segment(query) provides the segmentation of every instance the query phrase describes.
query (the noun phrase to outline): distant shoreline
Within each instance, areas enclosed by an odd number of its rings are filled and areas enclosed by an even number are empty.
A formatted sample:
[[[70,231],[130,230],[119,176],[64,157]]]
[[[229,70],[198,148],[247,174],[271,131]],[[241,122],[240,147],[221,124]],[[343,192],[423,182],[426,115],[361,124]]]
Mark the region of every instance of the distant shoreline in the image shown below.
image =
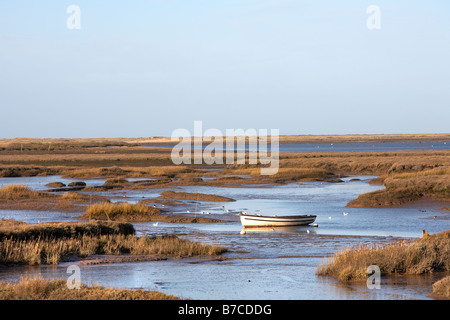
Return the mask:
[[[281,135],[279,138],[279,144],[290,144],[313,143],[349,143],[372,142],[391,142],[414,141],[450,141],[450,133],[443,134],[369,134],[329,135]],[[155,137],[154,139],[144,138],[131,139],[126,141],[128,143],[133,143],[150,145],[152,144],[156,145],[164,143],[165,144],[176,144],[176,142],[171,141],[171,137]]]
[[[450,141],[450,133],[441,133],[439,134],[355,134],[333,135],[281,135],[279,138],[279,144],[322,143],[347,143],[370,142],[390,142],[413,141]],[[92,144],[92,148],[97,145],[102,146],[109,145],[113,146],[128,145],[148,145],[175,144],[178,142],[173,142],[170,137],[155,136],[153,137],[147,137],[125,138],[121,137],[113,138],[22,138],[0,139],[0,148],[10,144],[65,144],[76,143],[81,145],[86,144]]]

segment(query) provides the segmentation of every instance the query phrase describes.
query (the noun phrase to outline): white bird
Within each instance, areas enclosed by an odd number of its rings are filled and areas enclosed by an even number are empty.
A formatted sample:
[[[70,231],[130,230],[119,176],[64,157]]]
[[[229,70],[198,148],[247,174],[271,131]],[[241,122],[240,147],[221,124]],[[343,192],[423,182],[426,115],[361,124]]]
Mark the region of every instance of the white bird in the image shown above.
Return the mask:
[[[310,231],[308,230],[306,230],[309,235]]]
[[[190,213],[189,209],[188,211],[187,209],[187,213]]]
[[[343,215],[346,216],[348,215],[348,212],[343,212]]]
[[[211,212],[207,212],[205,213],[209,215],[210,213]]]
[[[327,218],[331,220],[333,218],[330,216]]]
[[[156,226],[154,227],[158,226],[158,222],[154,223],[153,222],[153,226]]]

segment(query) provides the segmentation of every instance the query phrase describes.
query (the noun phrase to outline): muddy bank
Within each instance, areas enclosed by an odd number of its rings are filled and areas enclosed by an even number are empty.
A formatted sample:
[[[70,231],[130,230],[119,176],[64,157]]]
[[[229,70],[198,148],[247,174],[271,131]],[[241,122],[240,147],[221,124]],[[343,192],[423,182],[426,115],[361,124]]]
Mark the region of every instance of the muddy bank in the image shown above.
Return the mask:
[[[78,265],[84,265],[86,266],[93,265],[114,264],[121,263],[146,262],[153,261],[158,261],[177,260],[182,258],[186,261],[191,264],[200,263],[208,263],[229,260],[221,256],[211,258],[199,257],[201,258],[183,257],[171,257],[157,254],[153,255],[134,255],[130,254],[130,255],[115,256],[111,255],[94,255],[84,259],[77,262]]]
[[[159,261],[163,261],[168,259],[168,257],[159,255],[123,255],[119,256],[109,255],[93,255],[83,259],[73,260],[75,262],[79,265],[86,265],[84,266],[91,265],[108,264],[127,263],[138,262]]]
[[[168,190],[169,191],[163,191],[161,194],[160,199],[171,199],[192,200],[206,201],[221,202],[231,202],[236,200],[229,198],[221,196],[209,194],[195,193],[180,192],[176,192]]]
[[[353,207],[385,207],[396,206],[425,199],[437,201],[450,201],[450,171],[449,167],[441,168],[409,173],[402,173],[398,174],[392,173],[384,180],[385,189],[376,191],[370,193],[359,195],[357,199],[350,201],[346,206]]]
[[[44,279],[39,276],[34,278],[28,277],[22,277],[19,281],[11,283],[9,282],[0,282],[0,300],[92,300],[177,300],[181,298],[155,291],[122,289],[106,288],[102,286],[95,285],[89,286],[82,284],[75,291],[69,287],[66,279]]]

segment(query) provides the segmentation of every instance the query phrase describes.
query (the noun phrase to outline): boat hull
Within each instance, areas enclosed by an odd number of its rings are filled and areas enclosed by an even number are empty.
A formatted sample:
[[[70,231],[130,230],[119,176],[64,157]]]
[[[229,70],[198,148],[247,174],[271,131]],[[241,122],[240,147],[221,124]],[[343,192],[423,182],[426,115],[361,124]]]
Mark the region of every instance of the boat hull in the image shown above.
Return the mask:
[[[273,217],[267,216],[251,215],[245,214],[241,214],[240,217],[241,222],[244,228],[259,227],[277,227],[298,226],[307,225],[313,223],[317,217],[314,215],[286,216]]]

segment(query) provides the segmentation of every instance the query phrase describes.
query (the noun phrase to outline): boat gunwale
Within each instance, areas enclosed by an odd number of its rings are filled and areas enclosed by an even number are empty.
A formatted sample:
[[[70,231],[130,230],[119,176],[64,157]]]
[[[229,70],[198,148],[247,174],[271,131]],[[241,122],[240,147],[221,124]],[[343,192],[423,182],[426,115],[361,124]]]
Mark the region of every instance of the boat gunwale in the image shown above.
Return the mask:
[[[311,219],[315,220],[318,217],[315,215],[307,215],[287,216],[264,216],[254,215],[244,214],[240,214],[240,217],[246,219],[250,220],[269,221],[288,222],[292,222]]]

